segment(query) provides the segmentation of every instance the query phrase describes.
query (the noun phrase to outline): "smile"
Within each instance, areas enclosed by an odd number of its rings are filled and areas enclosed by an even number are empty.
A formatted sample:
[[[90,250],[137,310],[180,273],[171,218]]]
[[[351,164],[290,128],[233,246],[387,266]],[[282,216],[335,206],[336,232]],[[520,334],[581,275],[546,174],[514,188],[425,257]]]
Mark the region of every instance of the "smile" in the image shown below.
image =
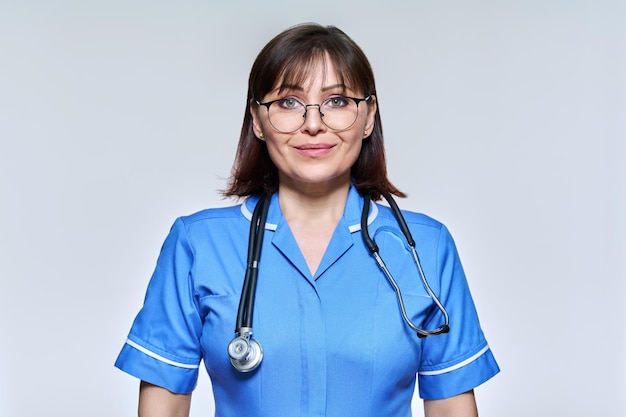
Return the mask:
[[[304,144],[306,145],[296,146],[295,149],[298,153],[304,156],[311,157],[316,157],[324,155],[328,153],[333,149],[335,145],[327,144]]]

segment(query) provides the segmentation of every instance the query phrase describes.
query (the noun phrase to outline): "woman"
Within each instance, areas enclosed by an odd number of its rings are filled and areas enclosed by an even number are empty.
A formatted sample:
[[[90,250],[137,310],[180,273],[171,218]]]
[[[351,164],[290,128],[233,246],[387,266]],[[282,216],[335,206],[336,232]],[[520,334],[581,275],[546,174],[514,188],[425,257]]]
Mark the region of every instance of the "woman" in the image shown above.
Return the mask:
[[[427,416],[477,416],[473,389],[499,371],[483,335],[454,244],[444,225],[419,213],[404,212],[429,285],[425,285],[396,219],[387,206],[367,203],[387,195],[405,196],[387,180],[378,100],[372,70],[362,50],[338,28],[307,24],[288,29],[270,41],[260,53],[251,70],[246,111],[231,180],[225,196],[247,198],[240,206],[206,210],[177,220],[165,242],[143,304],[115,366],[141,379],[139,416],[187,416],[200,362],[204,361],[213,385],[217,416],[395,416],[410,416],[416,377]],[[247,264],[257,265],[247,258],[251,214],[264,195],[269,203],[262,242],[254,307],[254,333],[237,316]],[[402,292],[407,318],[424,330],[438,328],[439,335],[420,337],[404,322],[392,283],[375,262],[361,234],[361,213],[365,205],[365,225]],[[236,318],[238,339],[231,343]]]

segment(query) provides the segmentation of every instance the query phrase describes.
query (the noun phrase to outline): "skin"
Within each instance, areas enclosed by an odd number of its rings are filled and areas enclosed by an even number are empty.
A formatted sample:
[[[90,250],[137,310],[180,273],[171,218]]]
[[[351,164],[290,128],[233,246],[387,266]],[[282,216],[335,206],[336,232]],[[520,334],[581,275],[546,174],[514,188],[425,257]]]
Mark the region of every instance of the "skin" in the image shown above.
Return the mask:
[[[425,417],[478,417],[478,413],[473,390],[469,391],[455,396],[440,400],[424,400],[424,407]]]
[[[191,403],[191,394],[175,394],[164,388],[142,381],[141,380],[140,387],[138,413],[138,417],[188,417]]]
[[[252,107],[252,112],[254,132],[259,140],[265,141],[271,158],[279,171],[279,201],[282,212],[313,275],[316,271],[344,209],[350,184],[350,170],[359,155],[363,141],[373,127],[376,110],[376,100],[374,96],[369,103],[359,103],[357,121],[349,129],[342,131],[333,131],[324,124],[316,107],[309,108],[305,122],[300,129],[292,133],[279,133],[270,125],[265,107]],[[363,93],[341,85],[330,60],[326,60],[326,68],[319,68],[311,74],[326,74],[325,77],[312,78],[304,85],[278,91],[278,87],[261,100],[265,102],[292,95],[303,103],[320,103],[331,95],[338,94],[361,98]],[[173,394],[165,389],[142,381],[139,400],[139,417],[188,417],[191,398],[191,394]],[[476,405],[473,390],[447,399],[424,401],[425,417],[477,417]]]

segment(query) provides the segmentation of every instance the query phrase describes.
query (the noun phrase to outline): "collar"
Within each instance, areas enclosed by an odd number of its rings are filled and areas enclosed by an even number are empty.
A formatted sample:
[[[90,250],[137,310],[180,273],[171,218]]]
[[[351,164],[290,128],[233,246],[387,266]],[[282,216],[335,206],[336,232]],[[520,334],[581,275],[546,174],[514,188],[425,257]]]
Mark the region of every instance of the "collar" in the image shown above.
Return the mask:
[[[348,194],[343,217],[350,233],[359,232],[361,229],[361,217],[363,205],[363,198],[358,192],[352,183],[351,185]],[[272,195],[267,220],[265,226],[265,230],[275,231],[283,217],[278,200],[278,192]],[[260,198],[259,196],[249,196],[241,205],[241,211],[244,217],[250,221],[252,217],[252,213],[256,204]],[[376,219],[378,213],[378,208],[376,203],[372,200],[368,217],[368,226]]]

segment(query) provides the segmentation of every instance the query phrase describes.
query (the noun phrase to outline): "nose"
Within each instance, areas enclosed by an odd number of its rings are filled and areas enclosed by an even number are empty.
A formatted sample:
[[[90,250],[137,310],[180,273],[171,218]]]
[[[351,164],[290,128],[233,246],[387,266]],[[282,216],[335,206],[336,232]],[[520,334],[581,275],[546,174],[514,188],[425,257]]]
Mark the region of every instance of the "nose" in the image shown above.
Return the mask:
[[[301,129],[311,134],[316,134],[326,129],[326,125],[324,123],[322,119],[324,115],[321,110],[321,104],[308,104],[305,106],[304,121]],[[310,113],[309,110],[310,107],[317,107],[317,112]],[[317,113],[317,116],[312,114],[313,113]]]

